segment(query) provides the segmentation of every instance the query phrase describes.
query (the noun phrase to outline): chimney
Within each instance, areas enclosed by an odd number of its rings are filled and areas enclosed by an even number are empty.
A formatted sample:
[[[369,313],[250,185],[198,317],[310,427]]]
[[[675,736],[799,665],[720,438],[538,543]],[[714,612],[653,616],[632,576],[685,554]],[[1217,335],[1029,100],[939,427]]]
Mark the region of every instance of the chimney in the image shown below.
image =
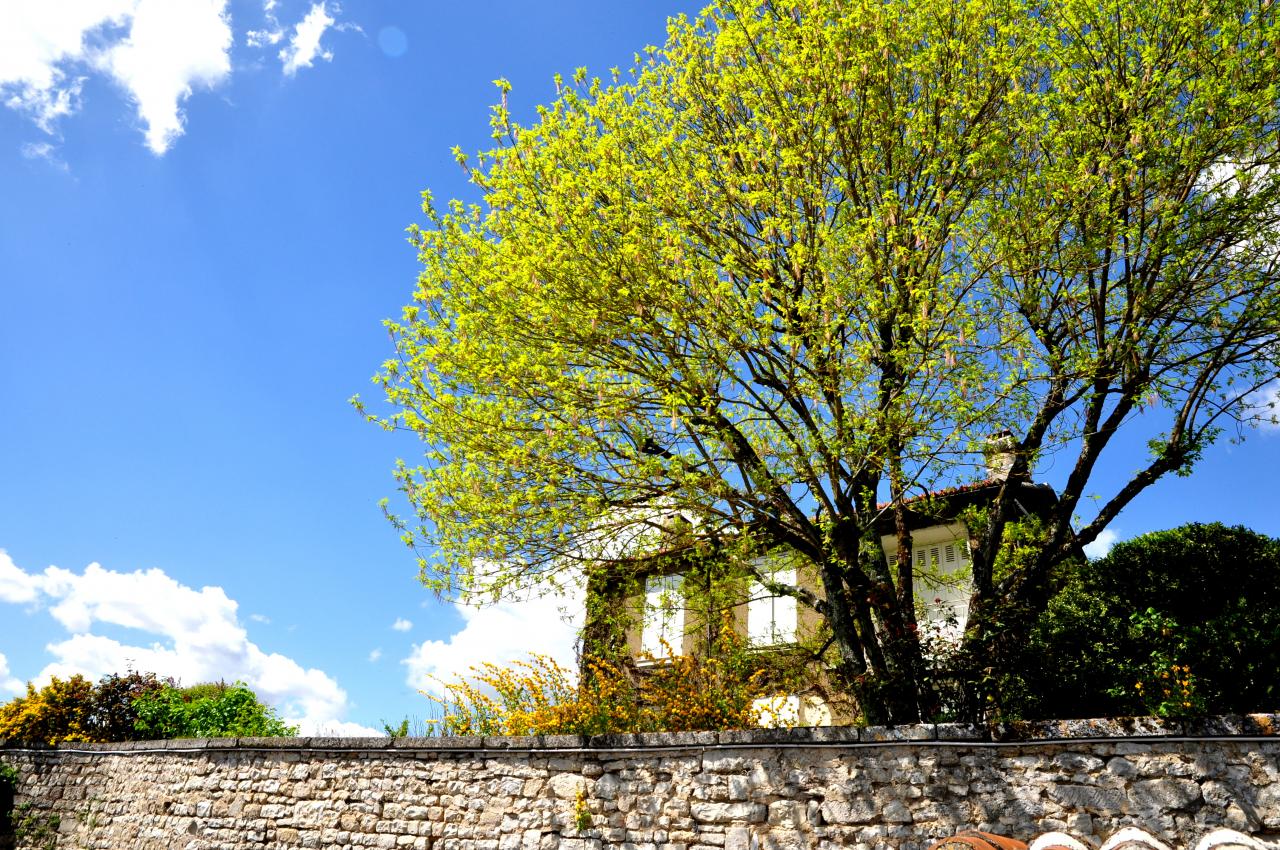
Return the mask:
[[[1002,481],[1007,479],[1015,463],[1017,442],[1009,430],[1002,430],[987,436],[984,450],[988,479]]]

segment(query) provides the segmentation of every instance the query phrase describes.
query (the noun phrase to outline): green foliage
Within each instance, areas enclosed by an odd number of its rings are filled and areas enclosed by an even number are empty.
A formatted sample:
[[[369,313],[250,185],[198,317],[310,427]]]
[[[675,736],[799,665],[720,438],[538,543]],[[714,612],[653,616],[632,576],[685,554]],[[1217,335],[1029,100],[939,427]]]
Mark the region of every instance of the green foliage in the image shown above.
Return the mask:
[[[1189,524],[1117,544],[1107,556],[1067,572],[1061,586],[1038,623],[1020,669],[1034,696],[1021,707],[1026,716],[1103,716],[1152,714],[1169,717],[1280,710],[1280,542],[1244,528],[1214,524]]]
[[[12,765],[0,761],[0,847],[10,846],[42,850],[52,850],[56,847],[59,827],[61,823],[60,815],[52,814],[42,814],[37,811],[35,803],[28,801],[15,806],[14,800],[19,774]],[[10,845],[4,840],[11,838],[14,843]]]
[[[384,720],[382,723],[383,729],[387,737],[395,739],[407,737],[409,733],[410,723],[409,717],[405,716],[399,724],[393,724]]]
[[[290,736],[298,734],[296,728],[288,726],[278,717],[273,709],[259,702],[253,692],[241,682],[231,685],[218,683],[198,685],[185,689],[168,686],[142,695],[135,703],[137,733],[147,738],[260,737]]]
[[[0,762],[0,790],[7,789],[11,791],[16,787],[19,775],[16,768],[11,765],[4,762]]]
[[[1280,279],[1273,248],[1280,223],[1279,6],[1254,0],[1035,3],[988,0],[815,0],[795,8],[749,0],[671,21],[667,39],[612,84],[578,73],[529,127],[512,120],[505,80],[493,116],[494,149],[460,162],[483,195],[483,205],[424,203],[426,222],[409,230],[423,267],[413,302],[390,327],[396,350],[376,378],[394,411],[381,425],[414,433],[425,443],[425,460],[396,470],[413,515],[394,518],[406,543],[432,553],[419,564],[432,589],[492,599],[519,585],[554,585],[572,566],[623,570],[661,547],[661,515],[682,511],[705,539],[793,550],[822,575],[821,594],[788,591],[829,619],[840,670],[872,720],[913,720],[933,705],[901,584],[869,541],[885,508],[937,487],[973,480],[988,432],[1009,428],[1019,474],[1047,447],[1068,446],[1078,453],[1033,562],[997,579],[994,564],[1016,496],[1006,489],[974,538],[976,602],[1038,609],[1037,587],[1155,480],[1188,470],[1227,421],[1252,417],[1242,400],[1279,373]],[[1071,521],[1103,453],[1121,430],[1152,449],[1078,534]]]
[[[591,828],[593,820],[591,811],[586,796],[585,789],[580,788],[575,796],[574,807],[574,826],[580,832],[584,832]]]
[[[205,683],[180,689],[173,680],[131,670],[124,675],[112,674],[103,677],[96,685],[77,675],[65,681],[54,677],[51,683],[38,691],[28,683],[27,694],[0,707],[0,738],[49,743],[135,740],[149,738],[293,735],[297,730],[287,726],[243,684]]]
[[[14,837],[16,846],[33,850],[54,850],[57,846],[58,835],[62,817],[56,814],[41,814],[33,802],[28,801],[16,806],[10,815],[11,833]]]
[[[206,682],[178,688],[179,693],[184,701],[189,703],[204,699],[222,699],[233,686],[222,680],[215,682]]]

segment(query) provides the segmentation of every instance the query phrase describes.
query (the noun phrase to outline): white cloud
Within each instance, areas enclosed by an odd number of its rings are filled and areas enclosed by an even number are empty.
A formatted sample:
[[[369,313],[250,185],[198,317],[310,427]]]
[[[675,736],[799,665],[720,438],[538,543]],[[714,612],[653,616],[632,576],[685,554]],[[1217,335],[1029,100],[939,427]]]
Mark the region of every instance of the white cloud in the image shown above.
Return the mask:
[[[231,27],[224,0],[138,0],[129,35],[106,51],[95,64],[108,71],[129,93],[137,107],[139,117],[146,125],[145,135],[148,145],[155,154],[164,154],[174,140],[183,133],[184,121],[180,105],[191,95],[194,84],[212,88],[230,75]]]
[[[255,622],[263,624],[269,624],[272,622],[270,618],[264,615],[257,613],[253,613],[249,615],[249,619]]]
[[[9,555],[4,550],[0,550],[0,602],[19,603],[25,603],[34,602],[38,597],[39,578],[27,573],[16,566]]]
[[[23,683],[10,675],[7,660],[4,654],[0,652],[0,691],[7,691],[13,693],[21,693],[25,690]]]
[[[1246,415],[1252,418],[1260,430],[1274,432],[1280,431],[1280,378],[1260,388],[1245,399]]]
[[[8,107],[26,113],[46,132],[52,132],[56,120],[77,109],[84,77],[76,74],[77,64],[86,56],[88,37],[106,27],[118,26],[130,12],[136,0],[70,0],[60,3],[50,3],[43,0],[10,0],[0,4],[0,95]]]
[[[1104,529],[1093,542],[1088,544],[1083,547],[1085,554],[1089,559],[1094,560],[1106,556],[1114,545],[1120,539],[1118,533],[1110,529]]]
[[[372,663],[378,661],[381,657],[383,653],[381,648],[375,648],[369,653],[368,657],[368,661]]]
[[[37,143],[26,143],[20,149],[24,158],[32,160],[43,160],[53,167],[65,172],[70,170],[68,165],[58,157],[55,146],[47,142],[39,142]]]
[[[407,683],[415,689],[440,693],[440,681],[453,681],[479,664],[491,662],[501,665],[526,658],[532,653],[548,656],[570,669],[576,668],[576,643],[584,609],[584,596],[581,588],[574,587],[563,594],[509,601],[478,607],[454,603],[465,622],[463,628],[446,641],[434,640],[414,645],[411,654],[400,662],[408,668]]]
[[[265,0],[263,7],[263,14],[266,25],[264,29],[247,31],[245,42],[249,47],[259,47],[278,44],[284,36],[284,30],[279,24],[275,11],[277,4],[276,0]]]
[[[337,22],[329,15],[325,1],[313,5],[305,17],[296,25],[287,45],[279,51],[279,57],[283,63],[283,71],[286,76],[293,76],[300,68],[311,67],[317,57],[326,61],[331,61],[334,53],[321,47],[321,39],[326,30]]]
[[[299,729],[301,735],[333,737],[386,737],[385,731],[353,722],[328,720]]]
[[[394,621],[391,627],[393,630],[401,632],[407,632],[412,629],[413,623],[405,618],[399,618]]]
[[[64,82],[60,74],[56,80],[59,87],[39,88],[28,83],[13,87],[12,91],[5,100],[5,105],[20,112],[26,112],[41,130],[48,134],[53,134],[58,120],[76,111],[80,104],[80,94],[86,78],[80,77]]]
[[[136,108],[149,148],[162,155],[184,131],[182,104],[198,86],[212,88],[230,76],[231,27],[225,0],[68,0],[56,4],[41,0],[13,0],[0,5],[0,93],[6,106],[28,114],[42,130],[52,134],[58,120],[79,110],[86,71],[105,73],[124,89]]]
[[[358,727],[370,735],[380,732],[341,720],[349,707],[346,693],[331,676],[316,668],[304,668],[288,656],[266,652],[249,640],[237,617],[238,605],[219,587],[209,585],[198,590],[179,583],[158,568],[121,574],[92,563],[79,574],[52,565],[39,574],[25,573],[0,551],[0,599],[11,602],[35,602],[48,606],[48,613],[71,634],[68,638],[45,646],[54,659],[34,678],[38,683],[79,673],[93,679],[130,667],[180,679],[186,683],[224,679],[245,681],[265,702],[277,706],[290,723],[298,724],[303,734],[337,730],[349,735]],[[131,644],[91,632],[98,623],[137,630],[150,636],[150,642]]]

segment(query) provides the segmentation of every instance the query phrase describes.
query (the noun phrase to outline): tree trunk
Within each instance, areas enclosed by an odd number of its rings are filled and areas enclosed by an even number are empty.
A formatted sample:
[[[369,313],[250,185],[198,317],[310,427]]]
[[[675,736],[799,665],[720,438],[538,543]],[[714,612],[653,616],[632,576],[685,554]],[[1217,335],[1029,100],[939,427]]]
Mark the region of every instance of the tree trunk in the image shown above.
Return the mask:
[[[866,722],[875,725],[914,723],[937,712],[937,695],[924,677],[925,666],[917,630],[908,626],[878,540],[874,546],[863,546],[855,539],[837,543],[837,553],[822,567],[828,607],[827,616],[841,657],[840,672],[848,689],[857,700]],[[875,555],[863,559],[861,551],[878,553],[878,564]]]

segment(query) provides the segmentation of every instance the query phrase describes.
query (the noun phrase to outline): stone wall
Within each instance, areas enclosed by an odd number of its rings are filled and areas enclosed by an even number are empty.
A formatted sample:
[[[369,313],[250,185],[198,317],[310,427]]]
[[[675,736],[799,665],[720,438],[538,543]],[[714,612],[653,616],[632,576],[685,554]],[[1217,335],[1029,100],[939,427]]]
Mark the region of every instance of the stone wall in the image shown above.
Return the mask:
[[[922,848],[965,827],[1025,838],[1054,828],[1096,837],[1132,824],[1186,847],[1214,826],[1229,826],[1266,840],[1280,839],[1280,716],[1255,715],[1188,727],[1151,720],[1068,722],[988,728],[947,725],[868,729],[836,728],[592,737],[409,739],[253,739],[63,746],[45,749],[0,745],[0,758],[21,771],[16,802],[33,824],[52,826],[45,844],[62,848],[414,848],[418,850],[791,850],[795,848]]]

